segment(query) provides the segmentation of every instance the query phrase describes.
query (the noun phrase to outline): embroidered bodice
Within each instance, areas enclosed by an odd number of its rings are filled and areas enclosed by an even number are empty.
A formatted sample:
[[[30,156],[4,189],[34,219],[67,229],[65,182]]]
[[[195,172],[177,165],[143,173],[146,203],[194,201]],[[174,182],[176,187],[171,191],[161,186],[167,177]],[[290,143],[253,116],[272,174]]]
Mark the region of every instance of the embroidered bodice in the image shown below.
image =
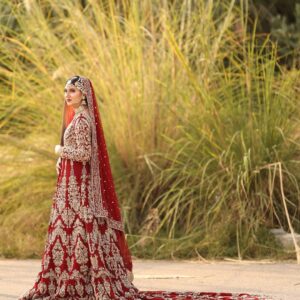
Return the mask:
[[[64,135],[64,145],[61,152],[60,157],[76,161],[86,162],[90,160],[91,156],[91,121],[89,115],[87,111],[83,111],[76,115],[75,115],[73,119],[69,125],[66,129]]]

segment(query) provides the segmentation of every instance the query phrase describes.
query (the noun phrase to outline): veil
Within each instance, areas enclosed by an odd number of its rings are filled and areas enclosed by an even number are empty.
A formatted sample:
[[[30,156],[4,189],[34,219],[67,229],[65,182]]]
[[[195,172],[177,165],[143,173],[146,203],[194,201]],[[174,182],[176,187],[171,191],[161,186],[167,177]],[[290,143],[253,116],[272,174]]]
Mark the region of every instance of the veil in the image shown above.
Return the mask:
[[[123,254],[125,264],[128,270],[132,270],[131,256],[125,239],[123,222],[118,201],[115,190],[104,134],[101,120],[97,102],[93,86],[90,80],[85,77],[79,76],[78,80],[75,84],[85,95],[87,100],[88,110],[91,120],[91,145],[92,150],[90,163],[91,169],[91,185],[89,201],[89,205],[93,214],[97,218],[105,218],[108,226],[117,230],[119,245]],[[61,135],[61,145],[63,145],[63,136],[66,128],[74,116],[74,110],[64,102],[63,121]]]

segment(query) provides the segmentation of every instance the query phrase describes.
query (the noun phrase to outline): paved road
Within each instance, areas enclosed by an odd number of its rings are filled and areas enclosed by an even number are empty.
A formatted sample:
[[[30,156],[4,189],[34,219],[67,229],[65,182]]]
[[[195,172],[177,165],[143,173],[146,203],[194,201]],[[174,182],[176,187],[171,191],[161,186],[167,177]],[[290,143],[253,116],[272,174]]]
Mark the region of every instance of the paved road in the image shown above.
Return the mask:
[[[212,261],[208,262],[190,261],[173,261],[133,260],[135,278],[133,283],[141,290],[198,291],[206,291],[245,292],[264,295],[271,295],[274,299],[287,300],[300,300],[300,266],[294,262],[278,263],[269,262],[231,261],[224,261],[220,262]],[[31,287],[36,276],[40,268],[40,260],[0,260],[0,300],[6,300],[17,299],[20,294]]]

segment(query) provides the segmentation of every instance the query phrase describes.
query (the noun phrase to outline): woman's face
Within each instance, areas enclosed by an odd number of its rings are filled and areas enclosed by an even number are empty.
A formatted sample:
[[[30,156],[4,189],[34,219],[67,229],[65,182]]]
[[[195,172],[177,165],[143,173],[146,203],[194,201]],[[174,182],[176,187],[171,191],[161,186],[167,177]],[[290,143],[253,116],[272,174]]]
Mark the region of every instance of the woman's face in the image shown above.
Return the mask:
[[[64,91],[64,97],[66,102],[68,106],[73,106],[73,108],[76,108],[80,106],[82,99],[82,93],[77,87],[72,84],[66,84]]]

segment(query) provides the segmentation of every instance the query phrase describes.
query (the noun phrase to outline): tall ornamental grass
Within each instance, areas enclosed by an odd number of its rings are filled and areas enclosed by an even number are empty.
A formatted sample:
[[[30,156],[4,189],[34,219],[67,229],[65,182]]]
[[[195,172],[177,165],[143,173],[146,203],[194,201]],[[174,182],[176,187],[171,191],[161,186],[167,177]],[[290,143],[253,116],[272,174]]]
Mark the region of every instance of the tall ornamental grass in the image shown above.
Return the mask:
[[[240,259],[255,257],[273,257],[296,258],[298,245],[289,252],[284,252],[268,230],[279,226],[290,232],[300,232],[299,185],[299,71],[279,66],[276,46],[266,38],[263,43],[257,41],[255,34],[255,20],[252,25],[254,34],[247,33],[247,1],[241,1],[240,7],[233,1],[178,1],[93,1],[26,0],[16,2],[2,1],[0,7],[2,12],[0,58],[1,101],[0,106],[1,153],[0,198],[0,241],[0,254],[7,257],[36,257],[42,253],[51,203],[56,181],[54,147],[59,141],[65,79],[75,74],[81,74],[90,78],[94,85],[98,100],[117,191],[132,253],[137,256],[161,258],[172,257],[236,257]]]

